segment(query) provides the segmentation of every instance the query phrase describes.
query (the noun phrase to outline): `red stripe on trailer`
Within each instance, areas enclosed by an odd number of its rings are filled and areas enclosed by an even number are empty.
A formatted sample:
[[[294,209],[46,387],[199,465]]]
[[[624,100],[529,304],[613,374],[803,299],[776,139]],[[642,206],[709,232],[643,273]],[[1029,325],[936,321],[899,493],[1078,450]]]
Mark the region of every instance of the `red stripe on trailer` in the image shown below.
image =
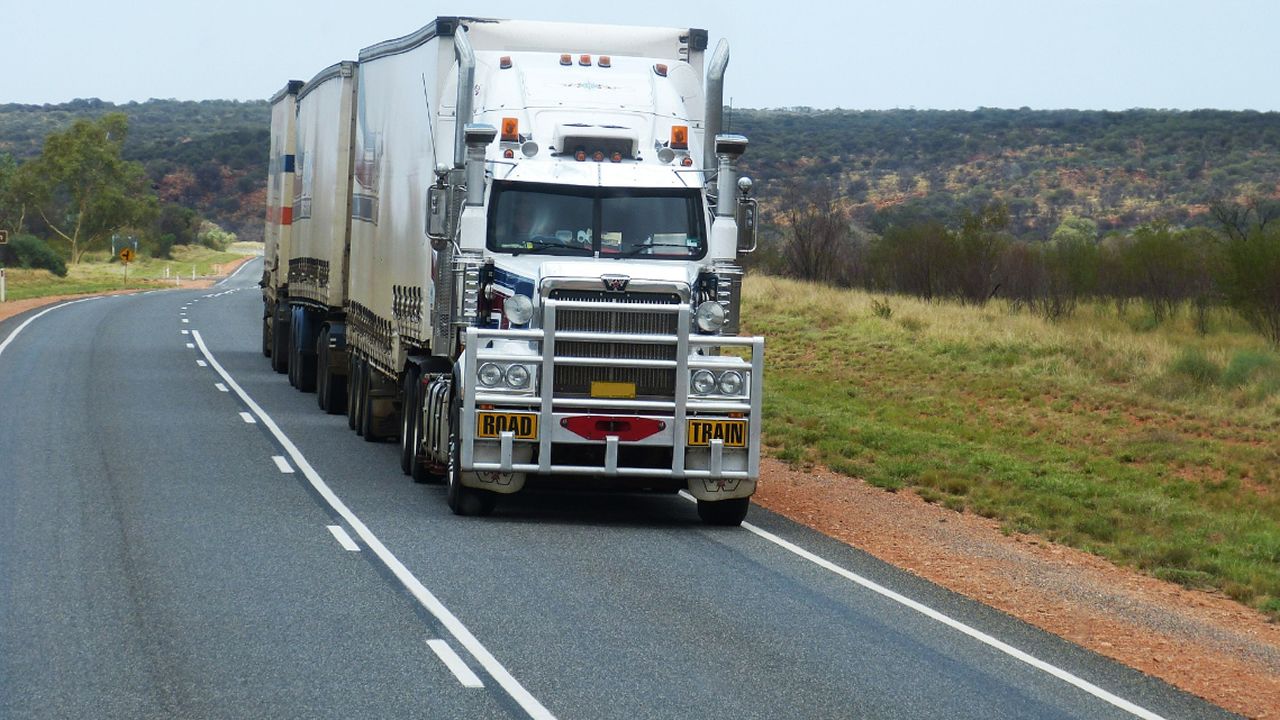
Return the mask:
[[[292,221],[293,210],[291,206],[283,206],[280,211],[281,213],[281,217],[280,224],[285,225],[291,225]]]

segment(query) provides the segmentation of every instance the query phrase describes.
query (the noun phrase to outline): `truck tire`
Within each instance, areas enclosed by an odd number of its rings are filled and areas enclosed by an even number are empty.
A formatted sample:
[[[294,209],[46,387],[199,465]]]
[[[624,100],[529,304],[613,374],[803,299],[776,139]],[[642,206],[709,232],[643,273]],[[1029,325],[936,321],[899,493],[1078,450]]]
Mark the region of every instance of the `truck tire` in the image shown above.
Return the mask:
[[[262,353],[264,357],[271,357],[271,346],[270,341],[271,337],[270,330],[270,325],[264,306],[264,315],[262,321]]]
[[[367,380],[368,364],[362,359],[357,361],[355,387],[353,392],[355,423],[355,429],[358,436],[363,436],[365,432],[367,415],[365,411],[366,407],[365,398],[367,394]]]
[[[316,313],[309,313],[304,309],[299,309],[296,318],[296,328],[294,333],[296,348],[293,360],[297,365],[294,375],[294,385],[300,392],[307,393],[316,392],[316,377],[317,357],[314,352],[316,344],[314,327],[319,318]]]
[[[324,325],[317,337],[315,350],[317,359],[316,368],[316,396],[318,407],[323,411],[329,414],[331,403],[328,390],[328,380],[330,373],[328,365],[328,326]]]
[[[298,387],[297,374],[299,368],[298,357],[298,343],[297,339],[300,323],[297,322],[296,313],[292,312],[290,314],[291,318],[289,327],[288,354],[288,361],[287,376],[290,386],[296,388]]]
[[[697,511],[700,518],[705,524],[716,526],[739,526],[746,517],[750,503],[749,497],[715,501],[697,500]]]
[[[349,429],[356,430],[356,401],[355,392],[358,382],[358,368],[359,360],[354,355],[350,355],[348,365],[348,379],[346,391],[346,411]]]
[[[488,516],[496,506],[497,496],[493,493],[464,486],[461,481],[459,433],[460,417],[460,404],[456,397],[451,402],[450,410],[449,453],[447,476],[447,501],[452,513],[461,516]]]
[[[288,357],[289,337],[287,329],[288,310],[287,305],[283,307],[278,302],[273,311],[271,333],[272,338],[271,353],[271,368],[278,373],[286,373],[288,368]]]
[[[372,397],[373,375],[373,367],[366,362],[363,366],[362,380],[360,388],[361,395],[360,406],[360,433],[366,442],[379,442],[383,439],[378,433],[379,427],[374,412],[374,402]]]
[[[402,386],[403,407],[400,428],[400,464],[403,474],[411,475],[418,456],[421,417],[420,408],[419,371],[417,366],[411,365],[405,370]]]

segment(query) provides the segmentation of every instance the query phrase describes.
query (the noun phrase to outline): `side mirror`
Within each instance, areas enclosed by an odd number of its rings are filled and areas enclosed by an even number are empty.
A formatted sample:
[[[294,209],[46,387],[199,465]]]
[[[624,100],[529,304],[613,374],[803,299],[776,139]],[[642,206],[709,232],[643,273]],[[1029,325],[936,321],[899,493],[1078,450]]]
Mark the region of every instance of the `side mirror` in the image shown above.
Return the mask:
[[[737,186],[740,194],[737,203],[735,215],[735,221],[738,229],[737,244],[737,251],[741,254],[749,254],[756,250],[758,242],[758,200],[749,195],[753,185],[751,178],[743,177],[738,180]]]

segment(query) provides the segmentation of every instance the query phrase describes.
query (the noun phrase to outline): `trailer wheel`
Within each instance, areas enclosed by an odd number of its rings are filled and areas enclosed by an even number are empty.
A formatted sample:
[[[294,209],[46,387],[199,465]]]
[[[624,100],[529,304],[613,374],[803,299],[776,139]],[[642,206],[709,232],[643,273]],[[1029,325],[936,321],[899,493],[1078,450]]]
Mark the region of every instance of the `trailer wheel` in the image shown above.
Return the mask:
[[[717,526],[739,526],[746,517],[750,503],[749,497],[715,501],[697,500],[697,513],[705,524]]]
[[[271,343],[270,345],[271,335],[270,324],[268,320],[268,316],[264,306],[264,315],[262,321],[262,353],[264,357],[271,357]]]
[[[288,368],[288,355],[289,339],[287,331],[288,306],[277,303],[273,311],[271,333],[272,338],[271,353],[271,368],[278,373],[285,373]]]
[[[314,326],[319,319],[316,313],[309,313],[304,309],[300,309],[297,314],[296,343],[296,353],[293,360],[298,364],[295,373],[295,387],[301,392],[308,393],[317,391],[316,378],[317,357],[314,353],[315,347],[315,336],[319,334],[314,331]]]
[[[355,428],[357,435],[364,436],[366,421],[365,404],[366,387],[368,364],[361,358],[356,363],[356,369],[355,388],[353,392],[355,423]]]
[[[379,442],[382,438],[378,435],[379,425],[374,414],[374,402],[372,397],[373,373],[373,368],[371,364],[364,362],[360,388],[360,433],[367,442]]]
[[[417,457],[418,443],[420,438],[419,379],[419,371],[416,365],[409,365],[404,374],[402,389],[403,406],[400,431],[400,463],[403,474],[411,475]]]
[[[298,374],[300,363],[298,362],[299,352],[297,335],[300,329],[300,323],[297,321],[296,312],[290,311],[290,318],[288,344],[288,362],[287,375],[290,386],[296,388],[298,387]]]
[[[447,475],[447,500],[452,513],[461,516],[487,516],[493,511],[498,497],[493,493],[464,486],[461,482],[459,431],[460,427],[460,405],[455,395],[450,407],[449,456]]]
[[[350,355],[348,365],[348,379],[346,391],[346,411],[349,429],[356,430],[357,426],[356,419],[356,411],[357,407],[356,400],[356,388],[358,384],[358,374],[359,360],[354,355]]]
[[[322,411],[329,413],[331,404],[328,382],[330,373],[328,363],[328,326],[325,325],[317,336],[316,343],[316,388],[317,404]]]

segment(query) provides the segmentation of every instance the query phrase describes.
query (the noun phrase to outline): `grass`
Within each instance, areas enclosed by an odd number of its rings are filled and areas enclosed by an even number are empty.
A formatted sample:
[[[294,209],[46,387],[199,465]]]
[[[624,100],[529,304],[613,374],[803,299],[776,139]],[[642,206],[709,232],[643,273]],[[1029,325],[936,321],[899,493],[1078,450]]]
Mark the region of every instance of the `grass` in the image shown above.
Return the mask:
[[[172,259],[157,259],[141,256],[129,265],[126,283],[124,265],[104,252],[87,254],[79,265],[67,265],[68,273],[66,277],[58,277],[47,271],[17,268],[7,269],[7,299],[14,300],[60,295],[86,294],[123,289],[143,289],[174,286],[183,281],[190,282],[193,269],[197,278],[222,274],[222,266],[253,252],[253,248],[232,247],[233,252],[219,252],[200,246],[174,246]],[[170,277],[165,277],[165,270],[169,269]]]
[[[750,277],[745,287],[743,316],[750,331],[767,337],[764,438],[771,453],[794,465],[822,464],[885,489],[911,488],[928,501],[998,519],[1007,531],[1035,533],[1187,586],[1213,588],[1280,619],[1280,356],[1229,312],[1212,315],[1209,334],[1198,335],[1189,312],[1159,324],[1142,321],[1145,311],[1135,306],[1122,313],[1111,305],[1084,306],[1069,320],[1052,323],[995,302],[982,309],[896,297],[889,300],[862,293],[766,277]]]

